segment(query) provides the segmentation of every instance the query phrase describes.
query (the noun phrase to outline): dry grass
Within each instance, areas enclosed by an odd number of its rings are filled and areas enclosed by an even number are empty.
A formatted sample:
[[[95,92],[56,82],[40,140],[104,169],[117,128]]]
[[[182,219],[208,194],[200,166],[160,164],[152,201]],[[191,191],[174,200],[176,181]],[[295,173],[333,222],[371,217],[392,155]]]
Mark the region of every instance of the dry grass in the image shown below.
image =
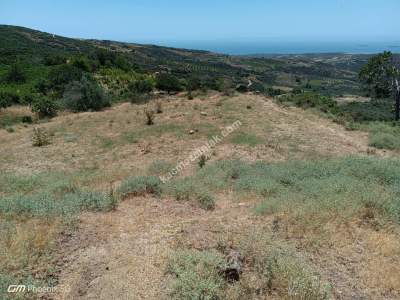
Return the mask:
[[[261,228],[279,244],[291,247],[306,265],[321,275],[321,282],[331,282],[334,297],[383,299],[398,299],[399,234],[397,228],[380,227],[378,231],[370,224],[359,224],[352,220],[351,226],[339,226],[335,223],[328,223],[324,228],[333,239],[324,239],[320,231],[299,232],[286,215],[256,216],[251,208],[263,198],[256,194],[238,195],[228,189],[214,193],[212,211],[207,211],[183,202],[178,202],[166,195],[156,199],[139,192],[135,198],[127,198],[116,211],[104,213],[83,213],[78,224],[78,233],[57,247],[53,247],[60,228],[58,220],[14,219],[16,233],[1,241],[6,249],[1,265],[20,271],[22,262],[30,270],[39,257],[45,258],[49,249],[59,249],[53,253],[62,269],[60,281],[75,288],[69,295],[58,295],[60,299],[98,299],[125,298],[158,299],[165,296],[168,281],[164,273],[168,259],[175,250],[181,248],[204,250],[220,249],[221,245],[239,247],[241,241],[253,232],[248,228]],[[57,170],[72,176],[79,186],[92,190],[108,191],[110,185],[115,187],[130,176],[159,175],[189,156],[192,151],[206,143],[209,138],[237,120],[242,122],[241,132],[245,137],[250,135],[258,139],[245,138],[246,143],[233,143],[229,137],[215,147],[207,166],[217,160],[237,158],[250,162],[261,160],[272,162],[300,159],[334,157],[352,154],[390,156],[394,153],[378,150],[374,153],[368,152],[368,135],[358,132],[348,132],[341,126],[301,109],[279,107],[270,99],[253,95],[226,97],[217,94],[193,98],[190,102],[180,96],[163,99],[163,113],[158,115],[154,126],[145,126],[144,105],[121,104],[102,112],[61,115],[40,126],[52,135],[52,144],[41,148],[31,146],[32,125],[15,126],[16,131],[11,134],[0,128],[0,168],[3,172],[20,177]],[[247,290],[257,299],[256,291],[261,283],[257,273],[247,270],[238,289],[227,289],[227,295],[234,297]],[[287,288],[282,278],[270,297],[281,298]],[[200,169],[195,162],[179,174],[178,178],[191,175]],[[155,165],[155,160],[169,162]],[[1,191],[1,196],[8,192]]]

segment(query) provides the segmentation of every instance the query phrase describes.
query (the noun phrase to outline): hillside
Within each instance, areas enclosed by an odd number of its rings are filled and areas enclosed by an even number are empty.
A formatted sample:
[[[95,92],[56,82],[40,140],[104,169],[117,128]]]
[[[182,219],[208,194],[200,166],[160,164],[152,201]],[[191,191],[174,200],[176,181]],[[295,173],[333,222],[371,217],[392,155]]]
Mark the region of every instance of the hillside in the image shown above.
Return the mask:
[[[73,299],[177,299],[254,300],[271,299],[316,300],[339,299],[400,299],[400,127],[393,121],[392,102],[362,97],[356,73],[369,56],[337,54],[230,56],[201,51],[107,41],[70,39],[20,27],[0,25],[0,299]]]
[[[327,94],[335,95],[346,94],[359,94],[360,90],[356,72],[370,57],[366,55],[346,55],[342,54],[328,55],[304,55],[256,57],[230,56],[201,51],[117,42],[113,41],[85,40],[67,38],[21,27],[0,25],[0,74],[11,64],[16,61],[21,60],[36,68],[43,65],[47,56],[62,55],[70,56],[79,55],[90,55],[98,49],[106,49],[120,54],[141,72],[152,73],[168,70],[180,78],[197,77],[211,88],[215,86],[215,80],[224,78],[233,86],[240,83],[246,83],[250,79],[256,83],[255,88],[261,90],[273,87],[282,88],[306,88]],[[42,66],[41,72],[45,73]]]

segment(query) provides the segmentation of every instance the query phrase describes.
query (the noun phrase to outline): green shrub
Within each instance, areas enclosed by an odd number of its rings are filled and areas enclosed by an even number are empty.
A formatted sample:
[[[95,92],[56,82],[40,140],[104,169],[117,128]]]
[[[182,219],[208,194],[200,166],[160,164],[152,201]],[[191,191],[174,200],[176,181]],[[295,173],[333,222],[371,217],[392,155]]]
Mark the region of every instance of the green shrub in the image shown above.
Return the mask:
[[[340,110],[338,106],[336,101],[329,97],[320,95],[321,94],[310,92],[304,92],[304,93],[288,95],[279,98],[279,102],[286,102],[291,103],[297,106],[305,109],[310,108],[316,108],[325,113],[337,114]]]
[[[46,96],[42,96],[34,99],[31,106],[31,110],[38,115],[39,118],[47,118],[45,117],[51,118],[56,116],[58,111],[59,107],[58,103],[54,100]]]
[[[79,81],[75,81],[69,84],[65,89],[63,97],[63,102],[65,107],[70,110],[74,112],[89,111],[98,111],[102,109],[111,105],[109,97],[105,93],[101,87],[94,81],[89,79],[89,78],[85,76]]]
[[[213,251],[179,250],[171,257],[168,263],[167,271],[175,277],[170,283],[170,295],[171,299],[191,299],[206,300],[223,299],[224,297],[223,293],[225,285],[224,279],[220,274],[220,269],[224,264],[224,258],[217,252]]]
[[[18,104],[21,102],[20,97],[16,92],[8,91],[0,91],[0,109],[2,108],[6,108],[14,104]]]
[[[154,176],[140,176],[134,177],[129,178],[123,182],[121,184],[118,188],[117,192],[122,198],[126,198],[130,196],[143,196],[147,194],[152,194],[157,196],[161,194],[162,189],[161,188],[161,182],[159,178]]]
[[[194,181],[190,178],[185,178],[187,179],[178,180],[172,183],[170,187],[171,192],[177,201],[191,201],[198,204],[198,206],[202,208],[207,210],[211,210],[215,208],[215,200],[213,196],[204,188],[199,185]]]
[[[33,217],[72,216],[83,211],[107,211],[115,208],[117,200],[113,195],[97,192],[77,191],[64,194],[59,196],[48,192],[39,193],[30,195],[19,195],[0,198],[0,214],[6,216]]]
[[[296,219],[298,223],[305,222],[314,226],[319,226],[329,220],[343,220],[349,218],[362,217],[366,210],[373,212],[374,218],[380,222],[392,221],[400,223],[400,204],[397,200],[400,196],[400,176],[400,161],[396,159],[360,158],[350,157],[346,158],[316,161],[293,161],[282,163],[268,163],[264,162],[250,163],[239,161],[220,161],[214,164],[207,165],[192,176],[172,183],[171,192],[179,200],[191,200],[195,197],[198,186],[208,190],[233,190],[239,193],[253,193],[267,198],[256,207],[256,213],[262,214],[283,213]]]
[[[150,80],[146,79],[140,79],[130,83],[128,86],[128,88],[131,94],[135,95],[138,94],[147,94],[151,92],[154,88],[153,84]]]
[[[156,80],[156,85],[157,89],[167,91],[168,93],[172,92],[181,91],[182,89],[181,83],[179,82],[178,78],[173,75],[165,73],[162,73],[157,75]]]
[[[48,81],[42,82],[42,88],[45,91],[50,90],[54,90],[57,94],[61,96],[64,92],[65,87],[70,83],[74,81],[78,81],[81,80],[83,74],[82,70],[70,64],[64,64],[56,67],[49,72],[47,80]]]
[[[196,200],[199,205],[202,209],[209,210],[213,210],[215,207],[215,200],[213,196],[205,190],[200,190],[202,191],[197,191],[196,196]]]

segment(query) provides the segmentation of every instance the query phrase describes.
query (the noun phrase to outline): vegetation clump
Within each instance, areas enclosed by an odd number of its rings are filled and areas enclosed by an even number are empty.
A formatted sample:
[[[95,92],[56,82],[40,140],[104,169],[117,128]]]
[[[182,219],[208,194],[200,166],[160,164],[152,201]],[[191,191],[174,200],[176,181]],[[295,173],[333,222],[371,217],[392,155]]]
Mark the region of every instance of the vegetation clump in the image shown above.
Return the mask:
[[[160,195],[162,190],[161,185],[161,181],[158,177],[152,176],[139,176],[137,177],[131,177],[127,179],[117,188],[117,192],[122,198],[126,198],[130,196],[134,196],[135,197],[139,196],[143,196],[147,194],[152,194],[158,196]]]
[[[35,147],[40,147],[45,146],[50,144],[50,138],[48,134],[45,129],[35,127],[33,130],[32,141],[32,145]]]
[[[70,110],[74,112],[91,111],[98,111],[106,107],[109,107],[111,104],[110,100],[108,96],[100,86],[94,81],[89,78],[84,76],[80,81],[75,81],[69,84],[66,88],[63,97],[63,102],[65,107]]]
[[[154,110],[147,108],[145,108],[144,111],[144,113],[146,117],[146,125],[154,125],[155,114]]]

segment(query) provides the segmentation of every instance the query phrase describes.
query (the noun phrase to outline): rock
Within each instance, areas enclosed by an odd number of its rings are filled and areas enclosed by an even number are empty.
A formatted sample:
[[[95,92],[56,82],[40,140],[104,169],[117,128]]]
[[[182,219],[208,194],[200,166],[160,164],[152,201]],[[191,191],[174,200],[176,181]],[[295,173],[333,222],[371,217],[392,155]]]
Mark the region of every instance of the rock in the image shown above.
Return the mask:
[[[207,116],[208,114],[205,112],[201,112],[199,113],[203,116]]]
[[[189,134],[191,134],[191,135],[195,133],[195,130],[191,130],[190,129]]]

